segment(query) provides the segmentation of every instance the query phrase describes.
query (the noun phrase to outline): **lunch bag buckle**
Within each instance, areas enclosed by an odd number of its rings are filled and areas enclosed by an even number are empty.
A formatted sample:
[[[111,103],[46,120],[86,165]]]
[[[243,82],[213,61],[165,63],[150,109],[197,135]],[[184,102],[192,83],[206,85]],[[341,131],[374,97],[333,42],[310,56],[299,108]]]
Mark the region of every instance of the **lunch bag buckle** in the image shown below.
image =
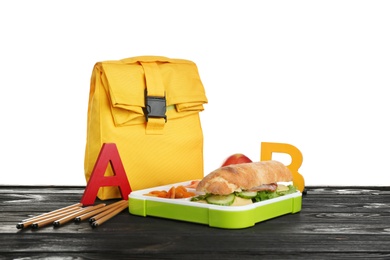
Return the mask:
[[[145,99],[145,110],[144,112],[147,123],[149,118],[149,117],[154,118],[164,118],[166,123],[167,122],[166,111],[166,99],[165,97],[147,96],[147,93],[145,93],[146,98]]]

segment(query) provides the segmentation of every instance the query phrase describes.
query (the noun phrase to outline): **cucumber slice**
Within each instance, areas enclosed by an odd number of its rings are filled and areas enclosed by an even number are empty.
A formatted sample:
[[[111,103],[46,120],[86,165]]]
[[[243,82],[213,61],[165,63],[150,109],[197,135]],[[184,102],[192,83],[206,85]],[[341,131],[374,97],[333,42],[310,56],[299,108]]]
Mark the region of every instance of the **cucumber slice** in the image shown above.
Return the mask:
[[[208,197],[206,196],[210,196],[207,194],[203,195],[199,195],[191,198],[190,201],[199,201],[204,200]]]
[[[257,196],[257,191],[241,191],[243,192],[238,192],[235,194],[239,197],[247,199],[251,199]]]
[[[211,195],[206,198],[206,201],[210,204],[212,204],[224,206],[229,206],[233,203],[235,199],[235,195],[232,193],[233,194],[225,195]]]

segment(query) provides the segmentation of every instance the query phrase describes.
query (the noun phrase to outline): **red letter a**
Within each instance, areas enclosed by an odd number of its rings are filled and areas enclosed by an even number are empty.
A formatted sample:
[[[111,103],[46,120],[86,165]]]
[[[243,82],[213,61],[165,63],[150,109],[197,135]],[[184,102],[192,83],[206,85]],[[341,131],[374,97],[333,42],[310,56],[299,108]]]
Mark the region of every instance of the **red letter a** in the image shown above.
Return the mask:
[[[131,190],[130,184],[127,178],[127,176],[118,151],[115,143],[104,143],[102,147],[87,185],[84,192],[81,202],[84,205],[90,205],[94,204],[96,197],[100,187],[105,186],[118,186],[123,200],[127,200]],[[112,169],[114,173],[114,176],[104,176],[109,162],[110,162]]]

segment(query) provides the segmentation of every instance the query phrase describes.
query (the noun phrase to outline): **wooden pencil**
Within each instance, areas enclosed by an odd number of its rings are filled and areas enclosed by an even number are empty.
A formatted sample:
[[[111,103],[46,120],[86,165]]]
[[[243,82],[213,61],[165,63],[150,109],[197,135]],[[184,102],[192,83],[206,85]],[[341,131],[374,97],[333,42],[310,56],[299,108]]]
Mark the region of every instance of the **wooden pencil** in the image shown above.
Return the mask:
[[[45,219],[52,216],[58,216],[64,213],[68,212],[72,212],[77,209],[81,209],[82,204],[80,203],[72,205],[59,209],[55,210],[45,213],[26,219],[23,220],[15,226],[19,229],[20,229],[28,227],[35,222]]]
[[[60,212],[65,211],[72,208],[76,207],[80,208],[84,205],[81,203],[78,203],[74,204],[61,208],[48,212],[29,218],[23,220],[20,222],[25,222],[35,218],[37,218],[48,215]]]
[[[59,227],[59,226],[68,222],[75,219],[75,217],[79,216],[81,214],[92,211],[105,206],[106,204],[103,203],[92,206],[89,206],[82,209],[71,214],[65,216],[61,218],[54,221],[53,224],[55,227]]]
[[[97,215],[97,214],[110,209],[111,208],[115,207],[119,204],[124,202],[120,201],[117,201],[119,202],[112,203],[108,205],[104,206],[106,207],[99,208],[87,213],[85,213],[76,217],[74,220],[76,221],[74,222],[80,222],[85,220],[93,216]]]
[[[125,204],[127,204],[127,202],[126,200],[122,200],[118,202],[117,201],[116,205],[96,215],[91,217],[89,220],[90,223],[92,223],[97,220],[103,217],[108,214],[109,214],[117,208]]]
[[[118,214],[124,210],[124,209],[128,208],[128,204],[126,203],[120,206],[115,208],[115,210],[99,219],[95,221],[90,225],[93,227],[97,227]]]
[[[33,229],[37,229],[37,228],[45,226],[49,224],[51,224],[56,220],[66,216],[73,213],[80,212],[83,210],[82,208],[80,209],[76,209],[73,211],[63,213],[59,215],[51,216],[44,218],[33,223],[31,226]]]

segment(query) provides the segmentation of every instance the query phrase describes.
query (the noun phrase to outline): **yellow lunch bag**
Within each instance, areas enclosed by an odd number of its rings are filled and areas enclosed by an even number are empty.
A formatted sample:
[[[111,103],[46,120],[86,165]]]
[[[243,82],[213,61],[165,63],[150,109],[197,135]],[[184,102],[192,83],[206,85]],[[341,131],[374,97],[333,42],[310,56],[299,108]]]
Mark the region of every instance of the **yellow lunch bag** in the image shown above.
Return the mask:
[[[140,56],[120,60],[97,62],[94,67],[91,78],[87,122],[87,135],[84,166],[86,180],[89,180],[103,143],[115,143],[127,175],[132,190],[138,190],[190,180],[203,178],[203,135],[199,113],[207,102],[205,90],[200,78],[197,66],[194,62],[182,59],[174,59],[158,56]],[[102,200],[121,197],[118,187],[100,187],[97,197]],[[105,177],[114,175],[112,168],[107,167]]]

